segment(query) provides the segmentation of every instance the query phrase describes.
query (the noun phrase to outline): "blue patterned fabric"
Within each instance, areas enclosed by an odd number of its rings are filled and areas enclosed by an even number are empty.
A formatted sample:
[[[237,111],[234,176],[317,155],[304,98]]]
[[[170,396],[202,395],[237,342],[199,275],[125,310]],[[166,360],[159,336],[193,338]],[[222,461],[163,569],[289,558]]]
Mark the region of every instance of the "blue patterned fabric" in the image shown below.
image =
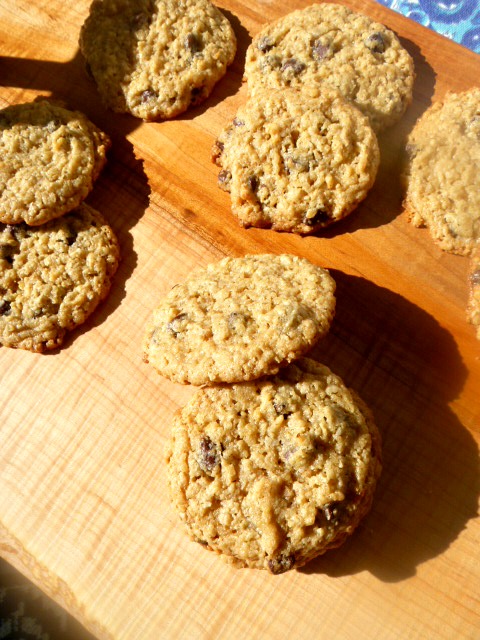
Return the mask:
[[[480,53],[480,0],[376,0],[381,4],[394,10],[431,29],[470,49],[475,52]]]

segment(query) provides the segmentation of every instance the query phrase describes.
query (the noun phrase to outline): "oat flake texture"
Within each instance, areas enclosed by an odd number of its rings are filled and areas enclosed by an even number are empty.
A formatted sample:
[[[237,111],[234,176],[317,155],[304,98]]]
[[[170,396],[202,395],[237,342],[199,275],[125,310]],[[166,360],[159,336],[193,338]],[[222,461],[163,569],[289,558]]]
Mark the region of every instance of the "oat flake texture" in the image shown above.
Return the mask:
[[[360,398],[326,367],[308,358],[301,358],[272,378],[246,383],[208,387],[198,391],[174,420],[171,439],[167,448],[168,476],[173,504],[191,537],[205,548],[218,553],[238,566],[262,569],[278,574],[303,565],[313,558],[343,543],[371,507],[375,486],[381,470],[380,436],[371,414]]]
[[[144,357],[159,373],[176,382],[200,385],[221,382],[234,382],[254,379],[264,375],[276,373],[280,368],[306,352],[328,331],[334,315],[335,303],[335,283],[328,271],[304,259],[291,255],[260,254],[234,258],[225,258],[198,271],[185,281],[173,287],[154,311],[146,329],[144,341]]]

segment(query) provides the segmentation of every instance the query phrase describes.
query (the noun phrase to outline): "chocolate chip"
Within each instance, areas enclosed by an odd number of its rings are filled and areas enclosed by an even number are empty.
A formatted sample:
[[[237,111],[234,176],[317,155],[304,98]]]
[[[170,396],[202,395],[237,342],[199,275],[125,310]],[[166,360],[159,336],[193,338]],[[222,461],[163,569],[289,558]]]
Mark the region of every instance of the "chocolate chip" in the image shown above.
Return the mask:
[[[9,263],[9,264],[13,264],[13,258],[15,251],[15,247],[11,245],[0,245],[0,259],[2,259]]]
[[[365,41],[365,46],[373,52],[376,53],[384,53],[387,47],[387,42],[385,36],[380,32],[375,32],[367,37]]]
[[[268,568],[272,574],[278,575],[292,569],[295,564],[295,556],[292,554],[281,554],[277,556],[269,559],[268,558],[267,564]]]
[[[320,40],[316,40],[312,46],[312,54],[314,59],[318,61],[324,60],[331,56],[331,50],[330,46],[323,44]]]
[[[150,89],[146,89],[141,95],[141,102],[144,103],[150,102],[158,97],[156,93],[152,90]]]
[[[335,501],[328,504],[323,507],[323,513],[326,520],[331,525],[338,526],[346,514],[346,509],[344,503],[339,501]]]
[[[205,88],[202,84],[201,86],[193,87],[191,91],[190,100],[190,105],[194,106],[193,105],[197,104],[202,101],[205,96]]]
[[[288,407],[287,403],[282,401],[274,400],[273,402],[273,406],[277,414],[281,415],[285,418],[286,418],[293,413],[289,410]]]
[[[218,186],[224,190],[228,190],[230,181],[232,177],[231,172],[227,170],[221,170],[218,175]]]
[[[11,303],[7,300],[2,299],[4,300],[0,300],[0,315],[2,316],[6,316],[10,315],[11,311]]]
[[[178,336],[185,327],[186,322],[188,318],[188,313],[180,313],[169,322],[167,324],[167,331],[173,334],[175,338]]]
[[[290,58],[283,63],[281,68],[283,72],[287,71],[291,71],[295,76],[299,75],[306,69],[306,65],[300,61],[299,61],[294,58]]]
[[[309,217],[305,215],[302,219],[302,222],[307,225],[313,227],[319,225],[325,226],[327,224],[331,221],[331,218],[327,211],[322,209],[318,209],[313,217]]]
[[[220,458],[217,450],[217,446],[207,435],[200,440],[197,460],[200,467],[205,473],[211,473],[216,466],[220,463]]]
[[[470,282],[472,286],[479,286],[480,284],[480,268],[473,271],[470,276]]]
[[[257,49],[263,53],[268,51],[274,46],[271,40],[268,36],[264,36],[259,39],[259,40],[257,44]]]
[[[247,178],[247,184],[250,190],[254,193],[257,191],[259,185],[259,181],[257,177],[258,176],[252,175]]]
[[[184,44],[185,47],[193,56],[201,51],[203,47],[201,39],[197,35],[190,33],[185,37]]]

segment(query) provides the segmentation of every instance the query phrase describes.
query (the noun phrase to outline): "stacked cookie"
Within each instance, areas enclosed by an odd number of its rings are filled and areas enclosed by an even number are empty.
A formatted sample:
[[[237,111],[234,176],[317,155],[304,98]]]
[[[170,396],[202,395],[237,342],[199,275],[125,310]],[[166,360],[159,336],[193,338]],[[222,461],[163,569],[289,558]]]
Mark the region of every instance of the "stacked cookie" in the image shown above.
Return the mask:
[[[127,112],[146,121],[171,118],[204,101],[233,61],[236,51],[236,38],[230,23],[223,13],[208,0],[184,0],[180,3],[174,0],[93,0],[88,16],[82,27],[80,35],[80,47],[104,104],[116,112]]]
[[[206,548],[222,554],[238,566],[266,569],[275,574],[297,567],[343,542],[370,508],[380,468],[380,438],[370,412],[363,402],[330,370],[307,356],[309,350],[330,329],[335,307],[335,283],[327,271],[298,256],[264,254],[224,259],[196,272],[188,280],[174,287],[155,309],[144,336],[144,357],[159,373],[177,382],[203,385],[174,420],[167,457],[171,494],[175,507],[192,537]]]
[[[467,314],[469,321],[479,328],[477,334],[480,339],[478,254],[480,239],[480,177],[478,169],[480,165],[480,89],[476,88],[460,93],[448,93],[442,101],[435,102],[418,120],[408,139],[407,150],[408,159],[403,177],[406,191],[405,206],[412,224],[418,227],[427,226],[432,238],[443,251],[471,257],[472,264],[469,277],[470,293]]]
[[[15,105],[0,111],[0,341],[1,345],[39,352],[59,346],[67,332],[85,321],[108,292],[118,264],[119,250],[117,239],[102,215],[84,202],[105,163],[111,140],[84,115],[44,99],[30,103]]]
[[[323,2],[295,11],[262,29],[254,38],[247,51],[244,76],[248,86],[248,102],[219,136],[213,150],[213,159],[220,167],[219,186],[231,193],[232,210],[242,226],[265,227],[302,234],[312,233],[348,215],[366,196],[376,177],[379,163],[379,153],[376,134],[400,120],[411,100],[414,77],[413,61],[394,34],[382,25],[341,5]]]

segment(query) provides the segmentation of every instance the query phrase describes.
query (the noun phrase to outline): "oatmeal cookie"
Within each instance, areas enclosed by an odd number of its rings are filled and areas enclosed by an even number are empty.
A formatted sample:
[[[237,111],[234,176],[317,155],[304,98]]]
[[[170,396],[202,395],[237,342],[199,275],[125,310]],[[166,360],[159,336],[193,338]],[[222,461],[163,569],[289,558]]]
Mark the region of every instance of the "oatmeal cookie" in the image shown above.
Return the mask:
[[[230,193],[233,213],[243,227],[260,227],[303,234],[313,233],[347,216],[366,196],[376,178],[380,157],[377,139],[366,116],[348,102],[335,90],[325,87],[301,90],[291,89],[258,91],[238,112],[232,123],[221,132],[213,148],[213,160],[222,168],[218,177],[219,186]]]
[[[206,99],[233,60],[236,52],[236,37],[229,21],[218,8],[208,0],[186,0],[179,2],[172,0],[93,0],[89,14],[81,29],[80,47],[105,105],[117,112],[127,112],[146,121],[171,118]]]
[[[183,283],[176,285],[155,309],[146,330],[144,341],[144,357],[159,373],[176,382],[200,385],[222,382],[234,382],[252,380],[263,375],[272,374],[311,348],[329,329],[335,310],[335,282],[326,270],[296,256],[262,254],[233,258],[225,258],[198,271]]]
[[[30,103],[14,105],[0,111],[0,222],[8,224],[26,223],[33,226],[43,224],[70,211],[79,205],[89,193],[106,161],[106,153],[110,145],[110,138],[101,131],[82,113],[69,110],[44,98]]]
[[[237,566],[264,569],[276,574],[301,566],[313,558],[343,543],[371,507],[375,486],[381,470],[380,436],[371,414],[360,398],[326,367],[308,358],[302,358],[281,371],[277,376],[253,382],[207,387],[197,392],[174,420],[171,440],[167,448],[168,477],[173,504],[191,536],[206,548],[222,554]]]
[[[408,138],[407,151],[408,159],[403,178],[406,186],[405,208],[410,221],[417,227],[427,227],[433,239],[443,251],[469,256],[480,237],[480,87],[459,93],[448,93],[443,100],[435,102],[420,118]]]
[[[11,225],[0,224],[0,344],[38,352],[57,347],[61,344],[66,333],[84,322],[109,292],[112,278],[117,268],[119,257],[119,246],[113,231],[100,214],[83,202],[78,208],[68,214],[40,226],[30,227],[25,224]]]
[[[469,297],[467,309],[467,319],[476,329],[477,338],[480,340],[480,244],[477,244],[471,255],[471,261],[469,275]]]
[[[403,115],[411,101],[415,75],[413,60],[392,31],[364,15],[356,13],[342,5],[330,3],[319,3],[297,10],[264,27],[253,39],[247,51],[244,75],[250,92],[254,95],[259,88],[275,89],[325,83],[337,89],[369,117],[373,128],[378,132],[396,123]]]

